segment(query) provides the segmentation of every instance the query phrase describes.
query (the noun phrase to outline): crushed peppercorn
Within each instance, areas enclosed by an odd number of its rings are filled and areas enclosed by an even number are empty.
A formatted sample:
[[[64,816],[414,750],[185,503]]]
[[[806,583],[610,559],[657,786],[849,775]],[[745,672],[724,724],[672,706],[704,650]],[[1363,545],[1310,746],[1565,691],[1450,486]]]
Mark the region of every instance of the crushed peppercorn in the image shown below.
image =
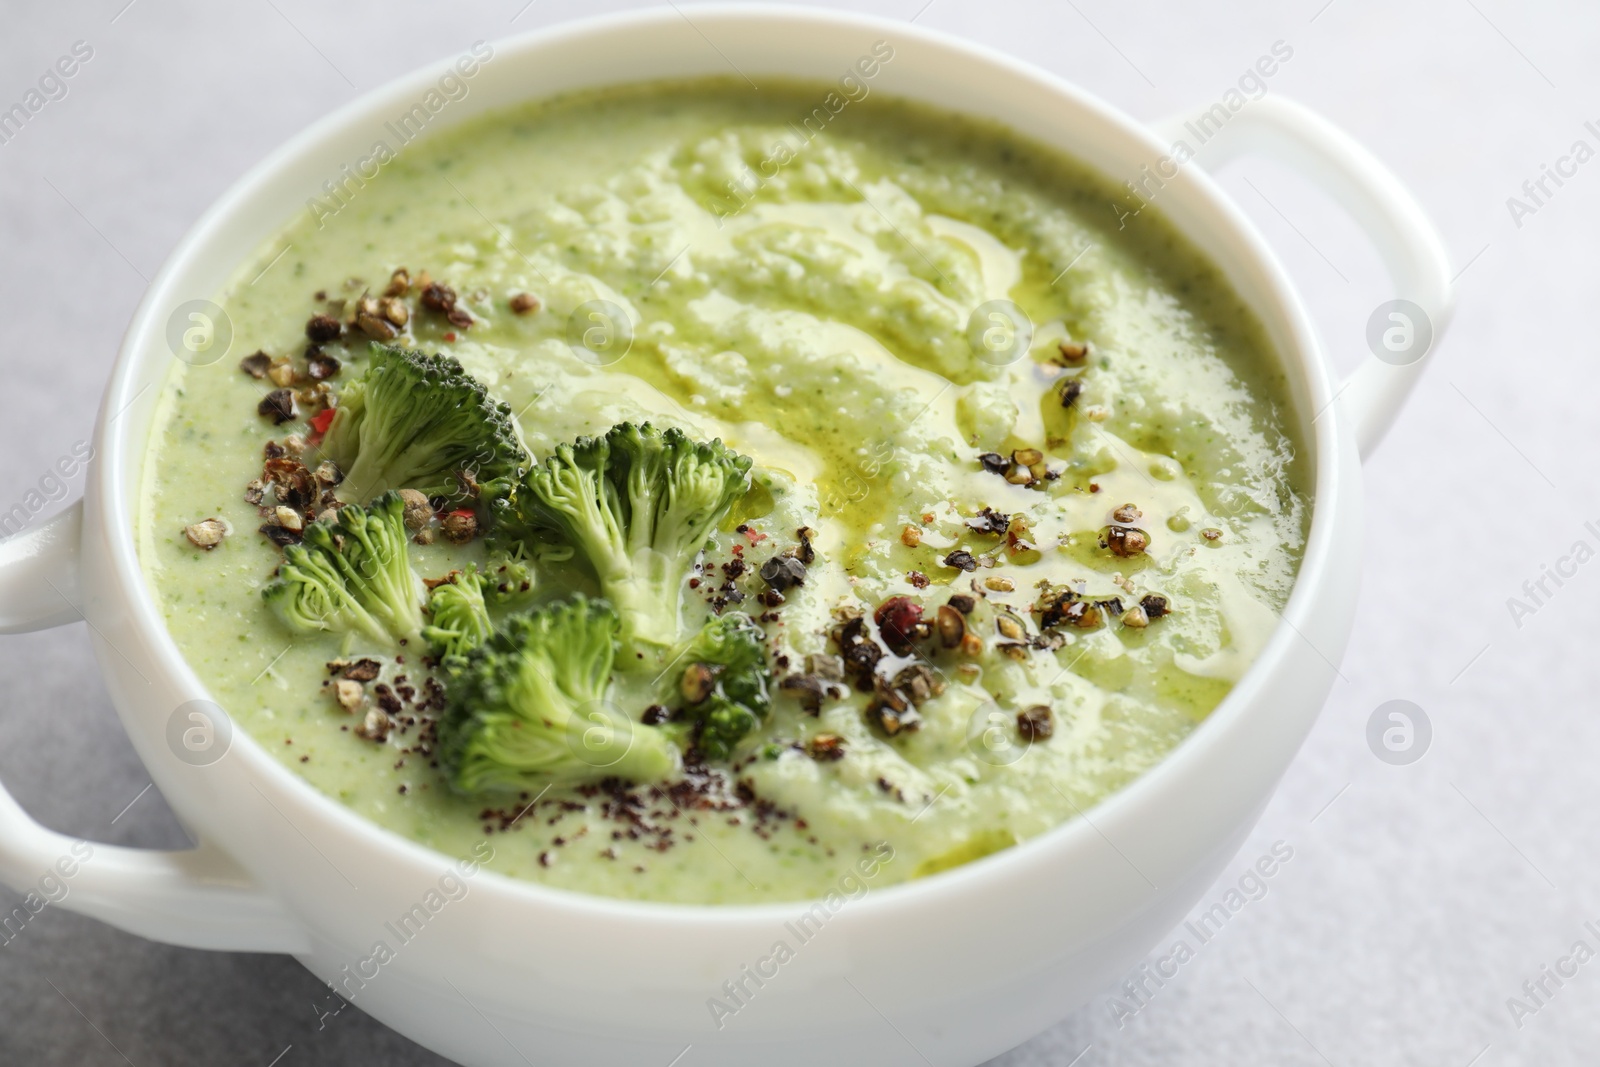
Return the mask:
[[[963,549],[958,549],[948,554],[942,561],[945,566],[955,568],[969,573],[976,570],[978,566],[977,560],[970,552]]]
[[[258,405],[258,414],[263,417],[272,419],[274,423],[279,425],[296,419],[298,415],[293,390],[281,388],[267,394]]]
[[[845,757],[846,747],[844,739],[834,734],[824,733],[813,736],[807,744],[806,749],[807,755],[819,762],[835,762]]]
[[[999,512],[991,507],[985,506],[977,515],[967,519],[965,524],[970,531],[982,534],[1000,534],[1005,533],[1011,521],[1010,516]]]
[[[1054,727],[1052,710],[1046,705],[1033,705],[1017,714],[1017,725],[1020,738],[1026,743],[1048,740],[1053,734]]]
[[[231,527],[225,520],[217,518],[209,518],[186,527],[184,532],[188,540],[196,547],[208,552],[217,548],[231,531]]]
[[[874,619],[884,642],[890,650],[898,655],[910,654],[914,638],[926,634],[928,627],[922,620],[923,607],[909,596],[893,596],[884,601],[875,612]]]
[[[272,364],[272,358],[262,350],[241,359],[240,367],[243,372],[251,377],[259,380],[265,378]]]
[[[768,586],[780,593],[794,587],[803,585],[806,575],[806,566],[801,559],[792,556],[779,555],[770,558],[761,564],[758,571],[759,575]]]
[[[324,344],[337,340],[343,332],[343,325],[338,319],[326,314],[318,314],[311,317],[306,324],[305,333],[308,339],[315,344]]]
[[[1105,544],[1115,556],[1126,558],[1136,556],[1144,552],[1148,547],[1150,542],[1149,535],[1142,529],[1124,526],[1113,526],[1106,531]]]
[[[446,539],[457,545],[469,543],[478,536],[478,523],[475,513],[465,510],[456,510],[445,516],[441,524]]]
[[[325,353],[321,349],[312,347],[307,352],[307,374],[313,381],[320,382],[337,376],[343,366],[338,359]]]

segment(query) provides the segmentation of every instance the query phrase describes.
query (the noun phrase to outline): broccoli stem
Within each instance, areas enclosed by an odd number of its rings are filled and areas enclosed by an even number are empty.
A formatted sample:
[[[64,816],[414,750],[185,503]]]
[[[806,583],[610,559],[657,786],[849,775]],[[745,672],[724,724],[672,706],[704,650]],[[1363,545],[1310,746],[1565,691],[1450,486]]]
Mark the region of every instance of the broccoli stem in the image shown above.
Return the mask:
[[[680,640],[682,585],[686,571],[680,571],[677,562],[648,547],[635,553],[627,570],[600,578],[603,592],[615,605],[623,621],[623,641],[630,645],[647,644],[658,650],[670,649]]]
[[[545,686],[534,685],[512,700],[518,709],[542,709],[530,716],[494,714],[485,717],[484,732],[478,742],[479,761],[464,772],[463,781],[472,793],[488,787],[519,788],[530,782],[575,783],[613,777],[634,781],[656,781],[669,777],[679,766],[678,750],[663,731],[636,722],[602,700],[575,707]]]
[[[403,518],[404,503],[397,493],[389,493],[375,501],[369,509],[353,507],[340,510],[338,524],[340,533],[346,540],[343,550],[332,556],[359,599],[398,637],[412,638],[420,635],[422,627],[422,583],[409,564],[408,536]]]

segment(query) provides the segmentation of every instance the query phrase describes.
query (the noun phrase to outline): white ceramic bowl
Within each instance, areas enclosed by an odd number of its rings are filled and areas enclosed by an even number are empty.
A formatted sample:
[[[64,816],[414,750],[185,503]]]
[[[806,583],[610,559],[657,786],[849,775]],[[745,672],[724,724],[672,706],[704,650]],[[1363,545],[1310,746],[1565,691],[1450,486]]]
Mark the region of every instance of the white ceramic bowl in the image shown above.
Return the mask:
[[[0,880],[28,889],[50,870],[71,871],[64,905],[144,936],[191,946],[290,953],[394,1029],[463,1064],[661,1065],[975,1065],[1044,1029],[1121,975],[1183,917],[1239,847],[1320,710],[1353,621],[1359,562],[1359,456],[1377,442],[1423,364],[1371,360],[1336,394],[1315,335],[1283,269],[1241,212],[1194,163],[1172,168],[1156,206],[1215,261],[1264,322],[1284,368],[1316,475],[1313,525],[1297,585],[1268,648],[1224,703],[1158,766],[1086,815],[1013,849],[936,877],[873,891],[829,915],[821,932],[802,945],[785,926],[807,912],[803,905],[700,907],[641,904],[574,895],[478,870],[463,897],[424,915],[420,933],[402,942],[394,925],[437,886],[454,861],[374,826],[309,786],[239,731],[209,765],[168,741],[191,724],[181,706],[207,695],[167,634],[143,583],[131,535],[153,405],[174,357],[164,336],[170,315],[183,301],[214,296],[225,278],[437,81],[448,60],[365,95],[293,139],[235,185],[198,222],[157,276],[129,328],[105,398],[85,501],[48,524],[0,545],[0,630],[22,631],[85,618],[121,720],[156,784],[202,844],[181,854],[81,846],[38,825],[0,791]],[[1165,139],[1072,85],[1006,57],[912,25],[818,10],[739,5],[658,9],[567,25],[493,44],[493,57],[434,125],[575,87],[678,76],[779,74],[835,81],[880,39],[895,49],[871,89],[989,118],[1080,158],[1120,183],[1169,154],[1181,123]],[[1206,166],[1246,151],[1272,152],[1333,192],[1382,249],[1397,290],[1443,331],[1451,307],[1447,263],[1436,235],[1401,186],[1354,142],[1305,110],[1269,95],[1232,113],[1207,148]],[[748,1002],[719,1029],[707,1002],[743,978]],[[759,987],[743,975],[786,939],[796,956]],[[372,959],[381,940],[394,958]]]

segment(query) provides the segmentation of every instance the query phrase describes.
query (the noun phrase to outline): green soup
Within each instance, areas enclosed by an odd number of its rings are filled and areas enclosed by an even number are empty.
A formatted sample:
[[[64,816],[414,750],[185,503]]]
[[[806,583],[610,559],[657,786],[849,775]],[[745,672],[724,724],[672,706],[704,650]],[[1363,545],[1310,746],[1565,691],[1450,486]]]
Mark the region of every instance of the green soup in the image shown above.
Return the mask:
[[[1291,589],[1309,521],[1307,480],[1281,377],[1258,323],[1214,269],[1150,211],[1120,227],[1116,191],[1072,161],[999,129],[873,94],[809,123],[829,87],[711,80],[584,93],[491,115],[404,147],[369,180],[345,180],[248,261],[217,296],[234,324],[231,357],[212,366],[175,365],[161,400],[139,515],[138,544],[151,589],[181,650],[234,722],[313,785],[384,827],[456,857],[489,836],[501,873],[604,896],[703,904],[822,897],[870,854],[877,886],[928,875],[1036,836],[1084,811],[1155,764],[1219,703],[1261,650]],[[748,611],[770,637],[773,711],[728,759],[693,768],[672,784],[602,782],[484,797],[452,792],[433,745],[427,649],[385,654],[341,638],[291,634],[261,599],[283,552],[257,529],[273,521],[272,500],[245,499],[270,444],[316,434],[303,415],[280,426],[257,412],[274,383],[241,371],[237,358],[258,350],[304,369],[310,315],[351,320],[362,296],[383,294],[396,268],[446,283],[459,295],[458,326],[406,288],[407,320],[394,343],[451,355],[513,411],[535,462],[577,436],[644,419],[724,442],[753,460],[753,486],[717,530],[682,601],[686,629],[719,611]],[[783,678],[829,668],[841,619],[908,596],[930,624],[912,657],[916,729],[885,730],[880,696],[846,682],[809,708]],[[333,698],[329,662],[371,655],[380,661],[393,728],[377,741]],[[582,561],[537,557],[536,601],[598,591]],[[417,574],[432,579],[486,556],[483,538],[459,546],[442,537],[409,550]],[[802,584],[772,596],[759,565],[797,547],[804,527],[815,554]],[[343,365],[328,382],[336,395],[371,359],[360,327],[322,348]],[[1086,605],[1070,623],[1047,619],[1044,590],[1066,588]],[[197,548],[185,528],[214,517],[232,529],[214,549]],[[621,678],[616,699],[635,719],[646,716],[649,688]]]

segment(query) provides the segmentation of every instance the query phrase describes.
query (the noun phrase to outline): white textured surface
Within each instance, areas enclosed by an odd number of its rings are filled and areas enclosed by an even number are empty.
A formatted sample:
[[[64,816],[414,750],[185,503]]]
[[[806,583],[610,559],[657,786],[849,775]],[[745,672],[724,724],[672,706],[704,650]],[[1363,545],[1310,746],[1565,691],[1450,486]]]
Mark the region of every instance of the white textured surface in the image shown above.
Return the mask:
[[[1295,49],[1270,89],[1308,102],[1371,146],[1422,196],[1464,270],[1457,323],[1399,426],[1369,467],[1369,554],[1359,627],[1327,710],[1228,881],[1280,839],[1295,853],[1251,903],[1119,1029],[1109,994],[999,1062],[1007,1067],[1241,1064],[1572,1064],[1593,1062],[1600,1033],[1600,961],[1587,964],[1517,1029],[1505,1001],[1565,953],[1600,911],[1600,774],[1594,676],[1600,566],[1584,566],[1518,629],[1505,602],[1581,538],[1600,548],[1584,521],[1600,521],[1594,268],[1600,220],[1600,161],[1587,164],[1519,227],[1505,200],[1582,138],[1597,150],[1600,14],[1592,5],[1475,0],[1255,0],[1235,3],[985,0],[881,0],[853,6],[971,36],[1071,78],[1142,118],[1217,98],[1279,38]],[[95,56],[0,154],[0,302],[8,319],[0,442],[0,513],[23,501],[54,462],[87,435],[116,342],[149,277],[204,205],[283,138],[357,92],[474,41],[627,4],[545,0],[454,4],[135,0],[45,7],[8,0],[0,8],[0,107],[15,102],[75,40],[89,41]],[[287,959],[202,954],[155,946],[50,908],[0,949],[0,1064],[159,1064],[441,1063],[352,1011],[317,1029],[315,981]],[[120,813],[148,782],[116,724],[79,627],[7,641],[0,649],[0,774],[37,816],[66,831],[123,843],[176,846],[183,837],[153,791]],[[1225,179],[1282,253],[1345,367],[1362,357],[1367,314],[1386,293],[1376,260],[1351,225],[1289,173],[1247,163]],[[1421,763],[1392,768],[1372,756],[1363,732],[1373,708],[1394,697],[1414,700],[1432,717],[1434,744]]]

